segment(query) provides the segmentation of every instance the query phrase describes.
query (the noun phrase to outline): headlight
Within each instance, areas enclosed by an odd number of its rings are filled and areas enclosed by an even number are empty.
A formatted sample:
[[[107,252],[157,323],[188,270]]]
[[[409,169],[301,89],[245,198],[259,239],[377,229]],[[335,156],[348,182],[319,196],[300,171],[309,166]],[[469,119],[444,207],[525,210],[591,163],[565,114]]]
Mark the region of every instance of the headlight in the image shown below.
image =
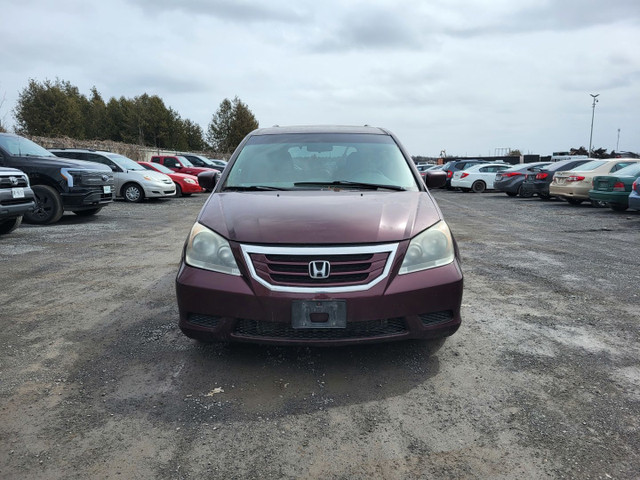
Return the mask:
[[[192,180],[194,179],[186,178],[188,179],[184,179],[185,183],[192,184],[196,184],[196,181]]]
[[[228,241],[221,236],[211,230],[200,224],[196,223],[191,230],[187,243],[185,256],[185,260],[188,265],[209,270],[233,275],[240,276],[240,272],[230,247]]]
[[[437,267],[451,263],[455,255],[452,236],[447,225],[444,221],[440,222],[419,234],[411,240],[401,267],[398,274],[404,274]]]

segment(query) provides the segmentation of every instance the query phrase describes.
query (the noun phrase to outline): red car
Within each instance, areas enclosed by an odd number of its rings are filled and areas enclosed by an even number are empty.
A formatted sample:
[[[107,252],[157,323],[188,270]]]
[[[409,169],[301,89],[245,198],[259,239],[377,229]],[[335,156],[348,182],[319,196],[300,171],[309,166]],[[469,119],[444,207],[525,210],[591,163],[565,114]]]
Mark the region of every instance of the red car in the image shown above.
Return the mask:
[[[175,172],[187,174],[196,176],[201,173],[211,171],[221,172],[215,169],[195,166],[185,157],[178,155],[167,156],[161,155],[151,157],[151,162],[163,165],[164,166]]]
[[[423,182],[409,155],[394,136],[385,129],[369,127],[304,127],[261,128],[249,134],[236,150],[221,177],[214,173],[200,173],[199,182],[213,192],[201,211],[187,239],[176,281],[180,328],[187,336],[206,341],[237,341],[279,344],[333,345],[447,337],[459,329],[463,282],[456,242],[428,188],[443,187],[447,175],[441,171],[428,171]]]
[[[175,172],[161,164],[149,162],[137,162],[146,169],[156,171],[165,174],[171,178],[176,187],[176,197],[184,196],[188,196],[194,193],[200,193],[206,190],[199,185],[197,177],[193,175]]]

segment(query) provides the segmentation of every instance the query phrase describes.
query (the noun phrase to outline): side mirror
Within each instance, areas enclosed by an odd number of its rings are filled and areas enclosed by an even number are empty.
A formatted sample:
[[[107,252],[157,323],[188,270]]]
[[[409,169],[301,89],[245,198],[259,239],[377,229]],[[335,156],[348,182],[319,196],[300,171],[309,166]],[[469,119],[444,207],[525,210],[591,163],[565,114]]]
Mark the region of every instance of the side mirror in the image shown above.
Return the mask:
[[[199,185],[203,188],[208,191],[212,191],[215,187],[220,177],[220,173],[214,169],[210,171],[206,171],[201,173],[197,175]]]
[[[442,171],[443,170],[437,171],[432,171],[430,170],[425,172],[426,174],[425,183],[428,188],[440,188],[446,185],[447,176],[446,172]]]

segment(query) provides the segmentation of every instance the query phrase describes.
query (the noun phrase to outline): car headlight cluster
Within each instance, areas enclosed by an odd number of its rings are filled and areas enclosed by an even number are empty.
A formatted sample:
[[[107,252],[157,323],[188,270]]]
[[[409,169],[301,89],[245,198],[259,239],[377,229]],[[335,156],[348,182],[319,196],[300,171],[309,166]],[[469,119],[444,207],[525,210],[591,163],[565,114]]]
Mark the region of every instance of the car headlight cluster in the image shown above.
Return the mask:
[[[185,180],[184,178],[185,183],[192,184],[196,184],[196,181],[190,178],[186,178]]]
[[[404,260],[398,274],[404,274],[437,267],[451,263],[454,259],[455,253],[453,241],[450,230],[443,220],[433,226],[422,232],[412,239],[406,252]]]
[[[208,270],[239,276],[240,272],[232,252],[228,241],[221,236],[204,226],[198,223],[196,223],[191,230],[187,242],[185,256],[185,260],[188,265]]]

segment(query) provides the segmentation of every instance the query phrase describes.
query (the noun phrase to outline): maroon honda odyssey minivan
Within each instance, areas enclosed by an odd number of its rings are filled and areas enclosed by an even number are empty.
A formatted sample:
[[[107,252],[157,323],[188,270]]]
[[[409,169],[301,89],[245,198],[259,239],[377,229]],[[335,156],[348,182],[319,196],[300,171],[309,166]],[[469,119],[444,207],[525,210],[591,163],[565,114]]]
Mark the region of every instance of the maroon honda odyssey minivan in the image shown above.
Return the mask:
[[[176,281],[180,328],[187,336],[204,341],[237,341],[279,344],[335,345],[450,336],[459,328],[463,281],[456,242],[428,188],[441,187],[447,179],[442,171],[429,171],[424,182],[407,152],[388,130],[371,127],[304,127],[270,127],[253,131],[239,145],[221,176],[214,172],[199,174],[199,182],[212,191],[188,236]]]

